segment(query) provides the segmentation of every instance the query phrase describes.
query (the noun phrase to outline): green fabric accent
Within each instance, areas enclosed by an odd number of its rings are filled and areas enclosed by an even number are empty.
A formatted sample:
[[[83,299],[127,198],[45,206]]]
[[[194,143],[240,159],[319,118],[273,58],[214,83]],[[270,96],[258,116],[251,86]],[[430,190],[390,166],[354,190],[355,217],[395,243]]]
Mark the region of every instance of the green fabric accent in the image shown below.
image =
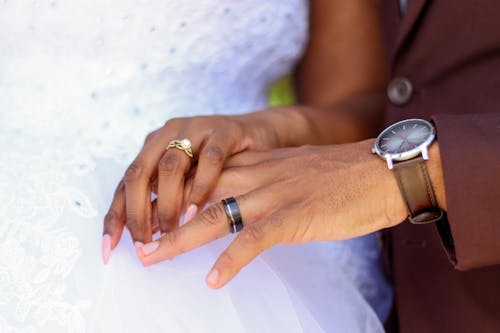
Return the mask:
[[[269,87],[268,94],[268,102],[270,106],[277,106],[290,105],[295,104],[296,99],[295,98],[292,79],[291,75],[287,75],[274,83]]]

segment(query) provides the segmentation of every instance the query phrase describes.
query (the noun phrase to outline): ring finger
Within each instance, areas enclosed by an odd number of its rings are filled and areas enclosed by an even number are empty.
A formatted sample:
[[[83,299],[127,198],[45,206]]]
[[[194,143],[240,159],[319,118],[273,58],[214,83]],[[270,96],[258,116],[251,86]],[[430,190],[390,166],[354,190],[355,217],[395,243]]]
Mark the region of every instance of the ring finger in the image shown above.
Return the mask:
[[[172,258],[178,255],[196,248],[222,237],[230,233],[230,227],[226,213],[222,203],[218,203],[209,207],[188,223],[164,235],[157,241],[147,244],[143,248],[143,254],[138,256],[142,262],[146,265],[154,264],[163,260]],[[272,195],[272,191],[265,189],[259,189],[259,190],[236,197],[244,226],[248,226],[263,218],[274,211],[279,203],[279,199]]]
[[[157,193],[158,213],[157,213],[161,231],[163,233],[174,230],[178,226],[184,190],[185,175],[190,169],[194,158],[192,155],[201,144],[198,140],[194,142],[184,139],[184,136],[180,136],[181,138],[176,146],[168,148],[160,160],[158,166],[158,189]],[[197,138],[196,134],[188,135],[185,138]]]

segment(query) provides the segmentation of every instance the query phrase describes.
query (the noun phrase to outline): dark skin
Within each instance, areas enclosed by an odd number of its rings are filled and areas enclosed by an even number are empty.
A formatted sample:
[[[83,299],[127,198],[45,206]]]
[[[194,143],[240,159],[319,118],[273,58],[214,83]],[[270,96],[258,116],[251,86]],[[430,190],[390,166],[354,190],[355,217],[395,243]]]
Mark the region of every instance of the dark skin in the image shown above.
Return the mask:
[[[264,250],[276,244],[298,244],[311,241],[340,240],[363,235],[400,224],[407,216],[407,209],[392,171],[388,169],[385,161],[370,152],[375,139],[357,140],[376,135],[382,117],[380,105],[382,88],[385,84],[385,75],[363,68],[380,79],[369,83],[364,82],[362,70],[354,81],[347,80],[355,88],[351,91],[342,86],[344,80],[325,75],[323,80],[340,85],[339,90],[322,89],[321,79],[310,84],[320,84],[308,92],[299,91],[302,102],[309,100],[315,106],[304,109],[304,122],[316,130],[311,132],[299,132],[298,138],[305,137],[323,146],[304,146],[297,148],[272,149],[264,151],[247,150],[229,157],[215,187],[208,198],[210,202],[215,202],[188,223],[165,234],[156,241],[138,247],[137,254],[144,265],[154,264],[178,255],[229,234],[227,217],[220,200],[231,196],[236,197],[244,224],[244,228],[218,258],[206,278],[207,285],[212,288],[222,288],[246,265]],[[446,204],[440,155],[439,144],[435,142],[429,149],[429,159],[426,164],[439,206],[446,211]],[[371,8],[374,16],[373,2],[355,1],[345,6],[364,14],[356,17],[371,22],[377,21],[364,10]],[[312,61],[307,65],[307,55],[299,70],[298,77],[309,74],[299,73],[307,68],[320,77],[329,64]],[[192,175],[188,173],[184,193],[190,193],[195,181]],[[363,58],[354,54],[355,59],[346,59],[345,65],[350,64],[355,67],[364,66],[355,63]],[[346,40],[344,53],[356,48],[357,43]],[[331,56],[320,52],[326,62]],[[345,141],[357,141],[349,144],[337,144]],[[381,50],[375,45],[374,54]],[[353,36],[366,36],[363,32]],[[314,52],[312,45],[308,52]],[[299,126],[293,129],[309,128]],[[372,37],[380,35],[372,32]],[[342,64],[335,62],[335,67]]]
[[[295,73],[295,82],[300,106],[274,108],[238,116],[213,116],[171,119],[161,128],[148,135],[142,150],[127,170],[117,189],[108,213],[104,221],[103,256],[104,263],[109,260],[109,253],[118,243],[125,225],[130,232],[138,248],[152,240],[153,233],[159,228],[167,236],[178,229],[180,214],[184,211],[188,220],[195,218],[206,203],[218,183],[224,166],[232,156],[245,151],[258,151],[309,144],[330,144],[356,141],[373,136],[378,130],[388,72],[380,34],[377,2],[372,0],[311,0],[311,25],[309,46]],[[183,151],[176,149],[165,150],[170,140],[188,138],[192,141],[194,159],[189,158]],[[156,192],[159,198],[151,204],[150,192]]]
[[[227,217],[220,200],[232,196],[236,197],[244,224],[244,228],[218,258],[205,279],[210,288],[220,288],[230,281],[238,272],[264,250],[276,244],[300,244],[312,241],[340,240],[360,236],[399,224],[407,217],[407,209],[393,174],[387,167],[386,162],[369,152],[375,140],[370,139],[354,143],[326,146],[307,146],[258,152],[243,152],[229,159],[216,187],[209,199],[217,204],[211,205],[190,222],[164,235],[156,241],[145,245],[137,250],[138,256],[144,265],[151,265],[174,257],[229,234]],[[439,206],[446,210],[446,204],[438,143],[430,147],[427,166]],[[188,179],[188,189],[191,183]]]

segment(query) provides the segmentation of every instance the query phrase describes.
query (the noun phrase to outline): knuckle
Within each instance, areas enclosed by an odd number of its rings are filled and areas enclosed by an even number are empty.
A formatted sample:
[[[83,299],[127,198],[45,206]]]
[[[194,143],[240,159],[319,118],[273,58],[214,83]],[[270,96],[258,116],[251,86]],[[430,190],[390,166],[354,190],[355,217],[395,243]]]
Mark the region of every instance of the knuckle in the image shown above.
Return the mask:
[[[279,160],[271,159],[268,159],[260,161],[257,164],[260,168],[265,169],[269,169],[274,167],[282,161]]]
[[[240,232],[240,236],[245,243],[260,243],[262,242],[264,238],[264,234],[262,229],[255,226],[249,226],[245,228]]]
[[[150,133],[145,137],[144,143],[145,145],[151,141],[154,137],[155,136],[157,131],[154,131]]]
[[[175,229],[170,232],[167,233],[162,237],[166,243],[167,246],[172,247],[176,246],[178,244],[179,236],[180,235],[179,232],[180,229]]]
[[[175,171],[179,169],[180,165],[180,161],[175,155],[171,154],[167,154],[160,160],[159,164],[158,169],[159,167],[159,172],[166,174],[174,173]]]
[[[192,195],[193,199],[199,200],[205,193],[209,192],[209,188],[206,184],[197,182],[192,184]]]
[[[125,183],[129,183],[134,181],[142,177],[144,170],[142,163],[136,160],[128,167],[125,173],[124,180]]]
[[[105,234],[114,235],[122,227],[122,223],[124,222],[123,218],[123,214],[118,213],[110,210],[104,217],[103,231]]]
[[[209,207],[201,214],[200,213],[200,218],[202,222],[210,226],[216,225],[221,219],[225,217],[225,213],[224,208],[220,205],[213,205]]]
[[[106,224],[110,224],[120,218],[118,214],[116,212],[110,211],[104,216],[104,221]]]
[[[223,163],[225,158],[225,153],[223,149],[221,147],[213,145],[214,146],[210,146],[203,150],[201,158],[202,158],[208,161],[209,163],[217,165]]]
[[[120,193],[120,192],[124,190],[125,187],[124,180],[123,178],[119,183],[116,189],[114,195],[115,193],[115,196]]]
[[[218,260],[221,265],[226,266],[232,267],[235,263],[235,259],[234,258],[228,251],[223,251],[225,252],[222,252]]]
[[[158,219],[160,222],[160,224],[163,224],[168,222],[173,219],[173,214],[170,213],[166,211],[158,211],[157,217],[158,215]]]
[[[201,126],[202,127],[207,127],[207,120],[208,120],[212,118],[212,116],[207,116],[197,115],[190,118],[189,117],[192,126],[197,128]]]
[[[269,222],[271,226],[271,227],[279,229],[280,228],[281,228],[285,225],[286,221],[285,217],[283,215],[279,214],[274,214],[274,215],[272,218]]]
[[[178,126],[182,123],[183,123],[186,118],[178,117],[174,117],[176,118],[172,118],[165,122],[164,128],[165,127],[174,127]]]
[[[127,218],[126,224],[128,229],[131,231],[129,232],[134,232],[140,230],[140,228],[141,224],[140,224],[138,219],[134,218]]]

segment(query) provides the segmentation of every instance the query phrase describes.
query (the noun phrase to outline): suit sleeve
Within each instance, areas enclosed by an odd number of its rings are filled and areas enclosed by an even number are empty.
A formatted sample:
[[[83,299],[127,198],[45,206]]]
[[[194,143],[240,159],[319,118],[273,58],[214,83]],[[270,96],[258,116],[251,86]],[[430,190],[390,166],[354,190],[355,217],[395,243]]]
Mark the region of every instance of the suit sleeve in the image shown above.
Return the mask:
[[[448,221],[438,224],[438,229],[444,245],[449,257],[456,269],[465,270],[492,265],[500,264],[500,113],[456,114],[437,114],[432,117],[437,129],[438,140],[440,148],[446,197]]]

